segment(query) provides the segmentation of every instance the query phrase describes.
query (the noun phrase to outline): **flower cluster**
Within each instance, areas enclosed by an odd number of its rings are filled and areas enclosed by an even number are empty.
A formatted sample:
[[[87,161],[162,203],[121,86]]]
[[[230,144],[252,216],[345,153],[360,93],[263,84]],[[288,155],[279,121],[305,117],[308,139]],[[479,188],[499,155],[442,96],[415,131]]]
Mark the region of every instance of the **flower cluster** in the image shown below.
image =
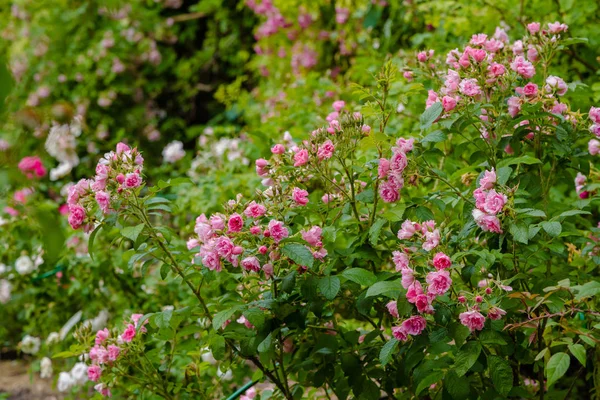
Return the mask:
[[[425,74],[437,76],[443,80],[443,86],[437,91],[429,89],[426,108],[437,102],[441,103],[446,116],[463,108],[472,103],[482,103],[480,135],[486,139],[495,138],[496,123],[506,112],[492,109],[488,105],[498,99],[509,98],[505,103],[507,113],[515,119],[525,104],[540,104],[545,112],[556,114],[563,114],[566,119],[574,122],[577,118],[576,113],[569,112],[568,106],[559,99],[567,93],[568,87],[564,80],[557,76],[543,76],[544,81],[533,82],[538,65],[545,60],[549,60],[558,49],[562,33],[567,31],[568,26],[558,23],[551,23],[543,30],[538,22],[528,24],[528,32],[526,36],[511,43],[505,31],[499,27],[491,38],[484,34],[473,35],[469,44],[461,51],[454,49],[448,53],[445,62],[449,69],[445,72],[437,72],[444,67],[436,65],[432,59],[433,53],[422,52],[418,54],[418,65]],[[528,125],[529,121],[525,120],[515,127]],[[556,124],[556,119],[548,117],[551,124]],[[536,131],[548,128],[534,127]],[[412,80],[412,71],[407,71],[409,75]],[[526,137],[533,138],[533,132]]]
[[[485,171],[479,182],[479,187],[473,193],[476,208],[472,212],[473,218],[478,226],[485,231],[499,234],[503,233],[500,221],[497,215],[502,212],[508,200],[506,195],[498,192],[494,189],[497,179],[494,169],[490,171]]]
[[[115,335],[106,328],[97,331],[94,342],[96,343],[89,351],[85,358],[89,360],[91,364],[87,368],[87,376],[89,380],[97,383],[94,387],[101,395],[111,397],[110,389],[106,383],[100,382],[103,372],[106,368],[110,369],[127,350],[127,344],[133,341],[138,334],[148,332],[144,326],[149,321],[145,321],[140,327],[139,322],[143,314],[132,314],[130,320],[123,331],[120,335]]]
[[[435,253],[431,262],[433,269],[428,266],[419,271],[415,268],[418,263],[417,258],[421,258],[416,247],[406,245],[402,250],[393,252],[393,260],[397,272],[402,274],[401,284],[406,291],[406,299],[409,303],[414,304],[420,314],[434,314],[434,308],[432,303],[438,296],[442,296],[447,293],[453,283],[450,274],[452,262],[449,256],[442,252]],[[398,239],[405,240],[413,239],[421,242],[421,248],[426,252],[430,252],[440,244],[440,232],[435,225],[435,221],[427,221],[420,224],[406,219],[398,233]],[[408,335],[419,335],[426,325],[426,319],[421,316],[413,316],[391,329],[397,340],[407,340]],[[387,306],[389,313],[395,318],[399,318],[399,314],[396,301],[391,301]],[[426,286],[419,281],[418,277],[425,277]]]
[[[400,191],[404,185],[403,172],[408,164],[407,153],[413,149],[414,139],[407,139],[401,138],[396,141],[396,146],[392,147],[393,156],[389,159],[381,158],[379,161],[378,174],[378,178],[386,180],[380,184],[379,193],[383,201],[390,203],[398,201],[400,197]]]
[[[457,299],[459,303],[466,307],[467,311],[460,313],[459,318],[461,324],[469,328],[471,332],[484,329],[486,318],[481,312],[482,308],[487,311],[487,318],[491,320],[500,320],[506,313],[506,311],[497,306],[498,298],[490,299],[494,292],[493,286],[499,290],[507,292],[512,291],[512,288],[492,279],[490,274],[487,279],[481,280],[478,284],[479,292],[473,293],[469,293],[461,292]]]
[[[600,137],[600,107],[591,107],[589,111],[589,117],[593,124],[591,125],[589,129],[596,137]],[[596,139],[591,139],[588,143],[588,149],[590,154],[594,156],[600,154],[600,141]]]
[[[99,161],[96,167],[96,175],[94,179],[83,179],[69,188],[67,203],[69,210],[69,223],[74,230],[82,226],[86,232],[93,228],[94,219],[93,212],[97,204],[103,214],[107,214],[113,210],[121,195],[126,195],[129,191],[134,190],[141,186],[143,182],[142,176],[143,158],[136,148],[132,149],[124,143],[118,143],[115,150],[106,154]]]

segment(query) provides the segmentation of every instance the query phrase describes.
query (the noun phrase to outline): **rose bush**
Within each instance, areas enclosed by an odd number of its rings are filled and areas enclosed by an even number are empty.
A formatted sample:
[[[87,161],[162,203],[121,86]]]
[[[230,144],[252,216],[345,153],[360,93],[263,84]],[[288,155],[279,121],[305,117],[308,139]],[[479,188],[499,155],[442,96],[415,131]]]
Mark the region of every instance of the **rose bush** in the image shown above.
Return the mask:
[[[94,55],[77,39],[72,59],[52,61],[59,48],[49,35],[25,35],[32,56],[10,46],[11,63],[23,57],[28,66],[11,97],[10,112],[30,103],[6,124],[7,141],[1,143],[6,167],[0,279],[0,301],[9,321],[0,331],[4,343],[36,358],[32,368],[66,394],[149,398],[219,398],[241,388],[242,398],[297,398],[585,398],[595,391],[598,335],[597,176],[594,159],[598,152],[599,113],[585,86],[591,69],[585,40],[569,37],[583,26],[527,21],[523,10],[513,19],[524,24],[473,35],[470,40],[425,26],[433,18],[447,18],[451,11],[419,4],[362,3],[350,8],[249,1],[238,15],[202,1],[193,6],[172,1],[92,12],[85,5],[64,17],[75,24],[78,12],[90,12],[100,25],[100,54]],[[254,43],[240,39],[239,57],[219,62],[245,63],[244,48],[256,50],[248,69],[231,69],[229,84],[211,88],[224,108],[211,122],[186,116],[188,102],[206,87],[191,77],[207,54],[189,55],[166,38],[178,31],[181,43],[189,43],[195,28],[191,21],[213,14],[235,19],[243,15],[256,23]],[[180,98],[164,107],[174,119],[113,106],[110,100],[130,104],[132,75],[140,78],[134,86],[147,110],[168,97],[174,78]],[[12,35],[47,22],[27,1],[13,8],[4,34]],[[96,94],[85,115],[48,115],[61,100],[71,101]],[[78,72],[86,83],[56,88],[49,81],[61,71]],[[126,56],[132,61],[110,81],[96,70]],[[141,40],[109,42],[135,28],[140,28]],[[391,34],[404,14],[414,22]],[[159,148],[150,144],[160,131],[165,137]],[[450,17],[456,35],[464,32]],[[96,136],[103,128],[117,135]],[[216,44],[206,39],[204,51]],[[228,33],[228,22],[217,27]]]

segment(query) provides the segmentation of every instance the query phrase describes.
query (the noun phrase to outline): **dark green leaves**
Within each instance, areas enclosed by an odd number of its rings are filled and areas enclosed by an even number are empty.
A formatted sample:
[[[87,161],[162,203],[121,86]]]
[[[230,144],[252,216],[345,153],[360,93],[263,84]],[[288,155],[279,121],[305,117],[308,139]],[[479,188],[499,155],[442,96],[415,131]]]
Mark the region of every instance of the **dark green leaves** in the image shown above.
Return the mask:
[[[428,128],[439,118],[442,113],[443,109],[441,102],[436,102],[424,111],[420,118],[420,126],[423,131]]]
[[[515,241],[525,244],[529,243],[528,242],[528,230],[527,226],[523,223],[518,222],[520,223],[511,223],[509,226],[509,231],[513,237]]]
[[[579,362],[584,366],[586,365],[586,351],[584,346],[580,344],[569,344],[568,348],[572,355],[576,357]]]
[[[478,342],[472,341],[465,344],[458,352],[455,358],[454,369],[458,377],[462,377],[475,363],[481,351],[481,346]]]
[[[549,387],[564,375],[568,369],[570,365],[570,358],[568,354],[560,352],[553,355],[548,362],[545,371],[547,379],[547,386]]]
[[[381,229],[385,224],[387,222],[386,220],[382,218],[378,218],[372,226],[370,227],[369,232],[369,241],[374,247],[377,243],[380,235]]]
[[[391,298],[396,298],[400,295],[400,290],[401,284],[399,279],[394,281],[386,281],[378,282],[372,285],[368,290],[366,294],[367,297],[372,297],[380,295],[384,295]]]
[[[501,357],[492,355],[488,357],[488,365],[492,381],[497,392],[504,396],[505,396],[509,393],[513,386],[513,374],[512,369],[509,363]]]
[[[399,342],[397,339],[393,338],[386,343],[382,346],[379,357],[381,362],[382,366],[384,366],[391,360],[393,353],[395,350]]]
[[[325,298],[329,300],[333,300],[336,296],[339,291],[341,286],[340,279],[335,276],[327,276],[319,279],[318,287],[321,292]]]
[[[542,228],[551,236],[554,237],[559,236],[562,230],[562,227],[560,223],[556,221],[546,221],[541,223]]]
[[[369,286],[375,283],[377,279],[373,273],[365,269],[359,268],[350,268],[342,272],[342,276],[347,279],[363,286]]]
[[[311,268],[314,262],[314,257],[310,251],[305,245],[297,243],[289,243],[284,245],[282,249],[282,253],[288,257],[297,264]]]

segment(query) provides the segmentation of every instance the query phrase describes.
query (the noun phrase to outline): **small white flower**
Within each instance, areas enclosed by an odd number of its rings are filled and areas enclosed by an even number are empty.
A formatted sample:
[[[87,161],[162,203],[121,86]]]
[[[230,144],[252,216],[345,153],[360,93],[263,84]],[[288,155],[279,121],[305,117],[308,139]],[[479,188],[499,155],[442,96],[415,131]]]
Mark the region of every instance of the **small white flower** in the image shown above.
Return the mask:
[[[21,255],[15,262],[15,268],[17,272],[21,275],[29,274],[35,270],[35,266],[31,258],[26,255]]]
[[[7,280],[2,279],[1,281],[0,279],[0,303],[2,304],[6,304],[9,300],[10,302],[12,288],[12,284]]]
[[[46,344],[49,345],[51,345],[59,342],[60,341],[60,337],[58,333],[59,332],[53,332],[49,334],[46,340]]]
[[[60,372],[57,384],[57,389],[61,392],[65,392],[75,385],[75,381],[69,372]]]
[[[173,163],[181,159],[185,156],[185,152],[183,148],[183,143],[179,141],[174,141],[170,143],[163,149],[162,154],[165,162],[169,163]]]
[[[224,373],[219,369],[217,369],[217,375],[221,380],[228,381],[232,379],[233,375],[231,370],[229,369],[225,372]]]
[[[39,351],[41,343],[41,339],[37,337],[33,337],[29,335],[26,335],[22,340],[19,346],[22,352],[28,354],[35,354]]]
[[[51,378],[53,373],[52,364],[51,360],[47,357],[45,357],[41,360],[40,367],[40,375],[42,379]]]
[[[88,375],[87,377],[88,369],[88,368],[86,364],[82,362],[80,362],[75,364],[70,373],[76,385],[81,385],[85,384],[88,380]]]

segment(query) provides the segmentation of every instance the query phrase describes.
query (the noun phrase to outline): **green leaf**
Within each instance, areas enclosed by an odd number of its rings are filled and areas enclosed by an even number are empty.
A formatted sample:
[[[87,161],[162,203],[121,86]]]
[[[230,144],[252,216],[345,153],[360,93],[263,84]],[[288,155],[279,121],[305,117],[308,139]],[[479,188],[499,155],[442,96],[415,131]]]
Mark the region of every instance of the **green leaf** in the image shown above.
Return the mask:
[[[133,241],[134,242],[136,241],[139,235],[143,230],[144,228],[144,224],[138,224],[140,225],[124,227],[121,231],[121,235]]]
[[[528,165],[537,164],[543,163],[539,159],[529,155],[525,155],[523,156],[517,157],[513,157],[502,160],[497,164],[499,169],[503,167],[506,167],[512,165],[524,164]]]
[[[372,226],[370,227],[369,232],[369,241],[374,247],[377,243],[380,235],[381,229],[385,224],[387,222],[386,220],[382,218],[378,218]]]
[[[368,190],[363,190],[363,191],[356,195],[355,199],[358,201],[366,203],[373,203],[374,201],[374,193],[373,189],[366,189]]]
[[[161,267],[160,271],[160,275],[162,280],[165,280],[170,270],[171,269],[169,264],[164,263]]]
[[[547,384],[548,388],[565,374],[568,369],[570,365],[570,359],[569,355],[563,352],[560,352],[553,355],[548,362],[545,371],[547,379]]]
[[[243,314],[246,319],[253,325],[258,329],[262,329],[264,325],[265,321],[265,313],[259,308],[252,308],[247,310],[243,313]]]
[[[387,281],[377,282],[367,289],[366,297],[372,297],[380,295],[384,295],[391,298],[397,298],[400,293],[400,289],[401,285],[400,280],[396,280],[392,281]]]
[[[458,352],[455,357],[454,370],[459,377],[462,377],[475,363],[481,351],[481,346],[478,342],[472,341],[466,343]]]
[[[167,310],[160,312],[154,314],[153,319],[154,322],[158,328],[170,328],[170,322],[173,314],[173,310],[171,309],[167,309]]]
[[[434,371],[429,374],[422,379],[417,386],[416,391],[417,395],[421,393],[424,389],[429,387],[433,384],[439,381],[443,378],[444,374],[442,371]]]
[[[491,330],[483,330],[479,335],[479,340],[484,344],[491,344],[506,345],[507,343],[499,332]]]
[[[443,109],[441,102],[436,102],[424,111],[420,118],[420,125],[422,131],[430,127],[439,117],[442,113]]]
[[[569,210],[560,214],[558,217],[565,217],[577,215],[584,215],[590,214],[590,212],[581,210]]]
[[[509,393],[513,386],[513,372],[511,367],[509,363],[504,359],[498,356],[491,355],[488,359],[488,365],[492,381],[497,392],[504,396],[505,396]]]
[[[505,185],[508,181],[513,170],[510,167],[506,166],[507,167],[502,167],[497,169],[496,173],[497,179],[497,183],[501,185]]]
[[[226,343],[225,338],[219,335],[213,335],[210,341],[209,347],[212,353],[213,357],[217,360],[224,360],[226,353]]]
[[[314,258],[311,252],[305,245],[297,243],[289,243],[284,245],[282,249],[282,253],[288,257],[296,263],[302,266],[312,268],[314,262]]]
[[[91,259],[94,260],[93,251],[93,247],[96,236],[102,227],[102,225],[98,225],[92,232],[89,237],[88,244],[88,252],[89,254]]]
[[[422,144],[431,143],[436,143],[444,141],[447,137],[446,136],[442,131],[438,130],[437,130],[433,132],[424,137],[421,141]]]
[[[541,223],[542,228],[551,236],[554,237],[559,236],[562,230],[562,227],[560,223],[556,221],[545,221]]]
[[[526,225],[522,223],[511,223],[509,226],[509,231],[513,237],[515,241],[526,244],[528,243],[528,230]]]
[[[587,297],[592,297],[600,293],[600,281],[591,281],[579,287],[576,287],[578,293],[575,298],[577,301],[581,301],[583,299]]]
[[[536,217],[546,217],[546,214],[541,210],[530,208],[526,208],[524,209],[515,209],[515,212],[520,215]]]
[[[468,379],[464,379],[458,376],[454,371],[450,370],[444,379],[444,387],[452,397],[455,400],[463,400],[468,398],[470,393],[470,387]]]
[[[341,286],[340,279],[336,276],[327,276],[319,279],[318,287],[325,298],[329,300],[333,300],[336,296],[339,291]]]
[[[239,310],[239,306],[238,306],[216,313],[213,317],[212,324],[214,329],[217,330],[221,329],[225,322],[230,319],[235,312]]]
[[[422,206],[418,206],[415,211],[418,220],[422,222],[434,219],[434,216],[430,209],[426,207]]]
[[[392,357],[393,353],[397,346],[399,342],[396,338],[392,338],[382,346],[379,357],[380,359],[381,365],[384,366],[389,362]]]
[[[371,272],[365,269],[361,268],[349,268],[351,269],[344,270],[341,275],[345,278],[351,281],[364,286],[370,286],[374,284],[377,280],[376,276]]]
[[[586,351],[584,346],[580,344],[569,344],[568,347],[572,355],[576,357],[579,362],[584,366],[586,365]]]
[[[263,353],[269,351],[271,347],[273,341],[272,338],[272,332],[267,335],[267,336],[258,346],[257,350],[259,351],[257,352]]]

